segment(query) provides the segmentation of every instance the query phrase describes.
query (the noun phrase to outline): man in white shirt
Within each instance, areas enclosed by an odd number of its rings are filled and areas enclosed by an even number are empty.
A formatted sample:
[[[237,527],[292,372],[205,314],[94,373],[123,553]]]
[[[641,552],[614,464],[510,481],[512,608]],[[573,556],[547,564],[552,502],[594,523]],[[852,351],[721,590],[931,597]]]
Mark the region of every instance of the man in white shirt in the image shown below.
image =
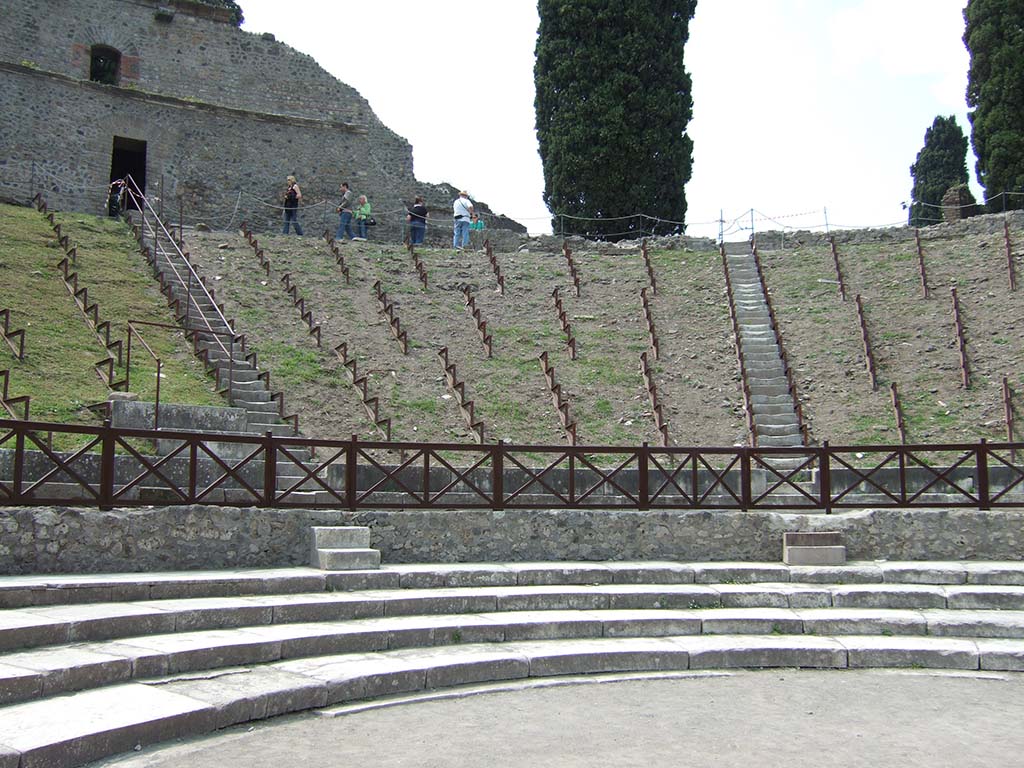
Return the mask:
[[[453,208],[454,227],[453,232],[453,248],[460,250],[469,246],[470,223],[474,208],[466,191],[460,191],[459,198],[454,201]]]

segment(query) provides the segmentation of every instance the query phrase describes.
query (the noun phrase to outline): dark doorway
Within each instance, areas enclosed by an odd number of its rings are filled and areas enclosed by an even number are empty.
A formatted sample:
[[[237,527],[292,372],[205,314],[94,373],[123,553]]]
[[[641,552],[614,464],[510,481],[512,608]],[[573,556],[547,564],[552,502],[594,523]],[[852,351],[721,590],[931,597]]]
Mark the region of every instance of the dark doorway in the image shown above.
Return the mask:
[[[115,49],[104,46],[94,46],[91,50],[90,71],[90,80],[109,85],[117,85],[119,81],[121,54]]]
[[[131,176],[139,190],[144,194],[146,187],[146,156],[147,146],[145,141],[137,140],[115,136],[113,140],[110,181],[120,180],[129,175]],[[129,203],[129,207],[137,208],[137,205]]]

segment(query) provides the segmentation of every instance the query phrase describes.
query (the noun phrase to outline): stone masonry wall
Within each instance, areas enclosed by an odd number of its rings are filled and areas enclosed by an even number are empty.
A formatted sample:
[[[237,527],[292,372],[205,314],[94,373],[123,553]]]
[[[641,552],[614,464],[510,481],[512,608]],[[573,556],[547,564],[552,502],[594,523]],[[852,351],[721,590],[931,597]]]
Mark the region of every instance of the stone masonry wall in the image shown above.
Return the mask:
[[[313,235],[336,223],[333,209],[340,181],[349,181],[355,194],[367,194],[378,220],[400,232],[406,204],[420,193],[442,220],[451,207],[451,188],[418,182],[414,175],[410,143],[383,125],[357,91],[333,77],[309,57],[267,36],[245,32],[224,21],[222,12],[184,0],[6,0],[0,32],[0,198],[23,203],[42,190],[51,206],[100,213],[104,208],[115,136],[146,142],[147,195],[160,194],[176,218],[180,200],[186,222],[236,226],[242,219],[277,228],[286,175],[297,174],[306,202],[330,201],[310,212],[306,226]],[[123,54],[118,87],[89,82],[90,51],[93,45],[111,46]],[[174,11],[169,21],[160,19],[162,6]]]
[[[1024,558],[1024,510],[868,510],[832,515],[726,511],[558,511],[546,510],[406,511],[282,510],[181,506],[108,511],[61,508],[0,508],[0,574],[113,572],[298,566],[309,564],[311,525],[365,525],[371,528],[371,546],[381,551],[383,563],[644,560],[713,561],[780,561],[783,531],[840,530],[851,560],[1018,560]]]

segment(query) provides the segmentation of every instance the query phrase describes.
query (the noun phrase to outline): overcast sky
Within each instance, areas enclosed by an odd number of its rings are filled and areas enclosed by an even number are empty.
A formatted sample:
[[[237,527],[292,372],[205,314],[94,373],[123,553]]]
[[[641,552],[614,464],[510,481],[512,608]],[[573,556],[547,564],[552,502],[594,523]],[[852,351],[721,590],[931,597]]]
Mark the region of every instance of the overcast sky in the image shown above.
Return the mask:
[[[969,137],[965,98],[968,56],[962,42],[964,0],[699,0],[686,49],[686,65],[693,78],[694,117],[688,130],[694,141],[694,174],[686,189],[688,234],[717,236],[720,216],[748,229],[733,234],[733,240],[749,235],[750,209],[756,211],[754,228],[801,227],[892,225],[907,221],[901,204],[909,199],[912,181],[908,169],[923,145],[924,133],[937,115],[954,115]],[[542,200],[543,180],[534,127],[533,61],[538,19],[534,0],[290,0],[237,0],[244,10],[246,31],[274,33],[278,40],[310,55],[336,77],[360,91],[383,122],[413,145],[416,178],[429,182],[450,182],[535,231],[546,231],[550,220]],[[976,197],[982,193],[974,178],[974,156],[969,154],[968,167]]]

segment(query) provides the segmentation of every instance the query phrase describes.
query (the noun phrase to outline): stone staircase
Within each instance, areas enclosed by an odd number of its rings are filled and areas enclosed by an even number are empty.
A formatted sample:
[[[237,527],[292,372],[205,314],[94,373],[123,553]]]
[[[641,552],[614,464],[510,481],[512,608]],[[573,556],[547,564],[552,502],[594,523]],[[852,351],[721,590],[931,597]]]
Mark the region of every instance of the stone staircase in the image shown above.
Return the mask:
[[[653,671],[789,667],[817,668],[916,667],[967,670],[1024,670],[1024,562],[855,562],[840,566],[788,566],[775,563],[563,562],[384,566],[378,570],[324,571],[304,568],[256,571],[2,577],[0,586],[0,766],[74,766],[146,744],[204,733],[239,723],[351,701],[480,683],[568,675]]]
[[[164,233],[158,230],[156,238],[143,226],[143,239],[154,255],[154,270],[162,275],[161,282],[169,287],[171,301],[178,300],[178,319],[186,329],[196,334],[198,348],[215,372],[219,386],[232,406],[243,408],[247,415],[247,431],[254,434],[297,435],[297,428],[283,421],[281,406],[267,386],[267,377],[262,375],[253,355],[248,354],[235,331],[226,321],[220,308],[193,271]]]
[[[726,263],[733,292],[736,316],[739,327],[744,373],[749,386],[756,445],[760,447],[784,447],[803,445],[800,422],[791,393],[784,363],[772,324],[764,289],[753,255],[744,243],[746,250],[737,254],[735,247],[726,250]]]

